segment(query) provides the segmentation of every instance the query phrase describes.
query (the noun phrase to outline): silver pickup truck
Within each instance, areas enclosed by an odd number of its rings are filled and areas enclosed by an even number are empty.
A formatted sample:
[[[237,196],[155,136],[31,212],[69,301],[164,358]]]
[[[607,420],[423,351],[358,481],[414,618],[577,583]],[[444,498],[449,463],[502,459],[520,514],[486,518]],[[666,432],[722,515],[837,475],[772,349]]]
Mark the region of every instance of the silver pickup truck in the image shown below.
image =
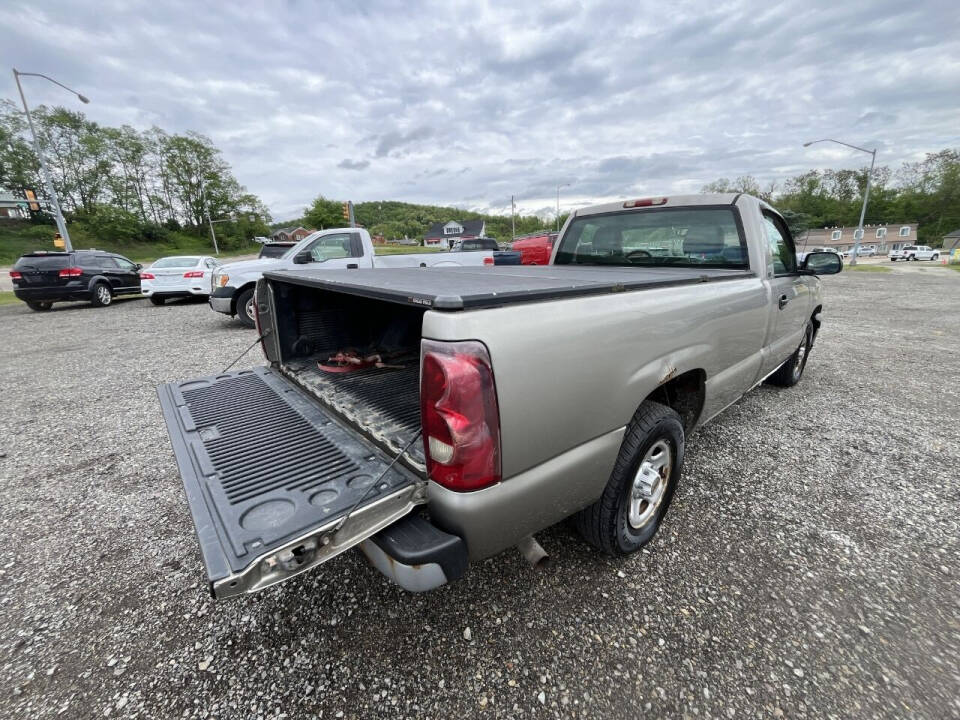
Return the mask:
[[[256,289],[256,318],[267,366],[162,385],[159,396],[194,521],[212,593],[217,599],[256,591],[299,574],[358,544],[376,567],[408,590],[428,590],[462,576],[470,563],[515,546],[534,558],[541,549],[532,534],[571,516],[587,542],[614,556],[634,552],[655,536],[680,479],[687,435],[763,381],[786,387],[799,382],[821,323],[820,274],[838,273],[843,264],[835,253],[809,253],[800,264],[784,219],[768,204],[743,194],[636,199],[581,209],[571,215],[555,245],[550,266],[267,271]]]

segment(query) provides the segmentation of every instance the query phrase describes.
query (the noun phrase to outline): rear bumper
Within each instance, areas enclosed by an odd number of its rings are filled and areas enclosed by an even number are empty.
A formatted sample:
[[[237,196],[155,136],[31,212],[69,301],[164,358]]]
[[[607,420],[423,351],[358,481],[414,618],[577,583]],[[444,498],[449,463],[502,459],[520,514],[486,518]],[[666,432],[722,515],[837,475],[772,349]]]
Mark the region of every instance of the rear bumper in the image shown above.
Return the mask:
[[[235,288],[231,287],[215,288],[209,297],[209,305],[214,311],[230,315],[234,314],[232,305]]]
[[[14,293],[17,298],[24,301],[51,301],[90,300],[90,292],[85,288],[49,287],[41,287],[35,288],[14,286]]]
[[[369,560],[380,572],[405,589],[412,592],[428,591],[463,577],[468,565],[466,545],[460,537],[442,531],[423,517],[413,513],[401,519],[363,542],[360,547]]]
[[[140,291],[143,296],[150,297],[155,296],[174,297],[209,295],[209,287],[198,286],[188,284],[166,285],[156,285],[148,284],[148,281],[142,282]]]

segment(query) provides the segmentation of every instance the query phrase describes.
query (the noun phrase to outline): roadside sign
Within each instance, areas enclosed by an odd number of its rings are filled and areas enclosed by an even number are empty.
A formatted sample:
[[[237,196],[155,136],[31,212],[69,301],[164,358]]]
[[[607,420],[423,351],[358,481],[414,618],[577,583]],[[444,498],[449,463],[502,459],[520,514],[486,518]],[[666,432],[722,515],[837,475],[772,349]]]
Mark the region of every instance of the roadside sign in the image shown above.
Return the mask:
[[[29,209],[34,212],[38,212],[40,210],[40,206],[38,202],[35,202],[37,198],[36,194],[34,190],[29,188],[24,190],[24,194],[25,198],[29,201]]]

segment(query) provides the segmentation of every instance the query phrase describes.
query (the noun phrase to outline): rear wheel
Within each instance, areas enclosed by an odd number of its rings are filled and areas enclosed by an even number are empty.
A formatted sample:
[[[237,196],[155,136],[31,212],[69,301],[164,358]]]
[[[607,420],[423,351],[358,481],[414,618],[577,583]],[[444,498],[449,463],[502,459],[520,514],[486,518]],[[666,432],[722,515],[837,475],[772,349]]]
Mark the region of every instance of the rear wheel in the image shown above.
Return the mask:
[[[151,303],[157,306],[161,306],[165,304],[165,298],[161,296],[152,295],[150,298]]]
[[[53,303],[48,301],[39,302],[35,301],[26,301],[27,306],[32,310],[40,312],[43,311],[47,311],[51,309]]]
[[[237,316],[241,323],[250,328],[255,328],[256,324],[256,313],[254,293],[254,288],[249,288],[238,295],[236,306]]]
[[[782,387],[791,387],[797,384],[802,377],[812,344],[813,334],[812,325],[808,322],[805,329],[804,335],[797,349],[783,365],[767,379],[767,383]]]
[[[574,516],[577,529],[587,542],[610,555],[624,555],[637,551],[653,538],[667,510],[680,477],[685,443],[683,426],[680,417],[673,409],[654,401],[646,401],[640,406],[627,428],[615,466],[601,498]]]
[[[111,304],[113,297],[110,287],[105,282],[99,282],[94,287],[91,294],[91,302],[94,307],[104,307]]]

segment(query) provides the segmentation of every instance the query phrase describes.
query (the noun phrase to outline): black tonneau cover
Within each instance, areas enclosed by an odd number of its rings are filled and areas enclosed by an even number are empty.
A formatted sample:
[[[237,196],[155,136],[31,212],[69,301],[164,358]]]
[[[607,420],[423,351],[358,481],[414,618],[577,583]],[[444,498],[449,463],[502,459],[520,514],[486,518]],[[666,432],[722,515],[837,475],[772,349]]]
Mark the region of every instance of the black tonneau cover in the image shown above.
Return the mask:
[[[697,268],[593,267],[567,265],[562,266],[395,268],[343,270],[311,270],[263,273],[265,278],[305,286],[446,311],[486,308],[521,302],[530,302],[754,277],[751,271],[701,267]]]

